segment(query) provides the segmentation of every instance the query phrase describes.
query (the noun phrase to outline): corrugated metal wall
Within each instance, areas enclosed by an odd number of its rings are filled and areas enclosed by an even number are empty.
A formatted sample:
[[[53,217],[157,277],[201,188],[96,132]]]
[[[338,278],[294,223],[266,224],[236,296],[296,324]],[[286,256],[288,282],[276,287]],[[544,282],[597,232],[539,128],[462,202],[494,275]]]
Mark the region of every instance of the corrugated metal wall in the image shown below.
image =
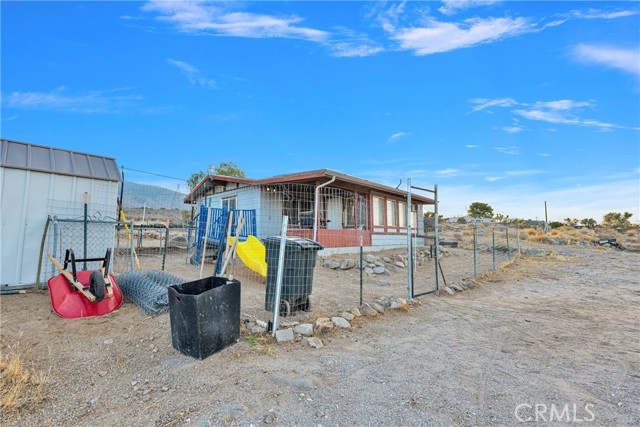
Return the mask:
[[[0,167],[0,286],[33,285],[36,281],[40,246],[46,221],[48,215],[59,215],[67,218],[82,215],[83,199],[85,191],[89,193],[89,204],[92,208],[90,214],[106,217],[114,217],[117,210],[117,201],[118,183],[114,181],[106,181],[25,170]]]

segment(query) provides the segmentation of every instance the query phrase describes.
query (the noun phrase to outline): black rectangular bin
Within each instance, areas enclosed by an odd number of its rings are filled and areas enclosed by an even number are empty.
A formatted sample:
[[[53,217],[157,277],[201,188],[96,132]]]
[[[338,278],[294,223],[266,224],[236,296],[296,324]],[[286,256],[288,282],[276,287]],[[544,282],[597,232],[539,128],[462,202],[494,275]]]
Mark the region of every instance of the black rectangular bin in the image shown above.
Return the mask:
[[[240,281],[220,277],[209,277],[168,287],[169,305],[173,347],[185,354],[201,360],[222,349],[237,342],[240,337]]]
[[[286,316],[296,310],[309,310],[309,296],[312,292],[313,276],[318,251],[324,247],[316,241],[299,237],[286,237],[283,274],[281,293],[280,315]],[[267,273],[265,303],[265,310],[272,311],[275,298],[279,254],[281,241],[281,236],[268,237],[263,240],[266,252]]]

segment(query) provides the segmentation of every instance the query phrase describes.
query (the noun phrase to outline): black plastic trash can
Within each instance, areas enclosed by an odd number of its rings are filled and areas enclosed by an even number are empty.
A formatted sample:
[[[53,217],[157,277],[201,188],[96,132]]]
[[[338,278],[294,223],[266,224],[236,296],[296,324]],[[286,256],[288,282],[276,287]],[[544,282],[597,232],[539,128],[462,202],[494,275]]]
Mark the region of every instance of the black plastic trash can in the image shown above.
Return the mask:
[[[240,337],[240,281],[220,277],[209,277],[168,287],[170,318],[173,347],[185,354],[201,360],[222,349],[237,342]]]
[[[312,292],[313,276],[318,251],[323,249],[322,245],[315,241],[299,237],[287,237],[285,247],[283,276],[280,303],[280,314],[286,316],[297,310],[307,311],[309,307],[309,296]],[[281,236],[268,237],[263,240],[266,252],[267,273],[265,303],[265,309],[272,312],[276,291],[278,263],[281,241]]]

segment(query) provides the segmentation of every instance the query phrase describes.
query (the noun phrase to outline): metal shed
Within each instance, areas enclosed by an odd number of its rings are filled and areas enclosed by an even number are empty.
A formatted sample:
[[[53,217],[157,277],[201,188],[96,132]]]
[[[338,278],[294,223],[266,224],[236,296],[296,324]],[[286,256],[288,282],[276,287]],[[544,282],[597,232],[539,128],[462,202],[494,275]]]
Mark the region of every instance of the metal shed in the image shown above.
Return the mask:
[[[0,139],[0,287],[29,287],[36,283],[37,277],[39,253],[46,221],[48,216],[78,217],[84,210],[84,196],[87,192],[92,217],[115,217],[117,212],[118,184],[121,178],[115,159],[106,157],[15,141]]]

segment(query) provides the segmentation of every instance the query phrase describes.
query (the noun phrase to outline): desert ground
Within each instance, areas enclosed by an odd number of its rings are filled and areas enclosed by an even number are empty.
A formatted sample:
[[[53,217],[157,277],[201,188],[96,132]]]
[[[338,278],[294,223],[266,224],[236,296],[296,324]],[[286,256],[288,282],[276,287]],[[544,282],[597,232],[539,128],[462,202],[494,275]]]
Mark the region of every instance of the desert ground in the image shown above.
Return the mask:
[[[25,388],[0,414],[4,426],[236,426],[280,425],[284,426],[401,425],[447,426],[543,424],[551,418],[607,426],[640,426],[640,254],[620,250],[573,246],[561,249],[551,245],[542,255],[521,256],[494,272],[481,275],[462,293],[421,296],[402,310],[389,309],[375,317],[356,317],[349,328],[316,333],[325,346],[313,349],[302,336],[289,343],[278,343],[269,336],[249,332],[244,326],[241,341],[201,361],[182,355],[172,347],[168,313],[150,317],[130,302],[105,317],[65,320],[53,314],[45,291],[0,297],[3,400],[11,394],[11,367],[19,366]],[[327,284],[353,283],[357,270],[331,270],[318,265],[314,283],[314,310],[287,318],[286,322],[308,322],[358,305],[358,291],[349,291],[342,298],[330,299],[336,291]],[[366,282],[365,302],[379,296],[407,297],[402,271],[386,278],[392,284],[381,286],[372,278]],[[243,285],[242,321],[262,316],[260,283]],[[455,268],[465,255],[453,253],[442,258],[448,281],[459,282],[470,274],[468,261]],[[432,270],[432,264],[424,263],[425,273]]]

